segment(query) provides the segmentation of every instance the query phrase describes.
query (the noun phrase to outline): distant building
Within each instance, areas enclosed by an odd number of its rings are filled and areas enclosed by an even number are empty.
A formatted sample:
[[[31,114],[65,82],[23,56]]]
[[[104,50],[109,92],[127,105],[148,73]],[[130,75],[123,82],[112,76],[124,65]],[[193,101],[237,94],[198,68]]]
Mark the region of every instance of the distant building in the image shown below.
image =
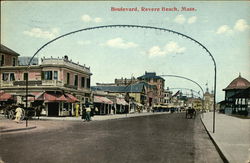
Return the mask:
[[[27,66],[28,65],[31,58],[32,57],[25,57],[21,56],[23,57],[18,57],[18,65],[21,66]],[[38,58],[33,58],[30,64],[31,65],[38,65]]]
[[[158,76],[157,76],[155,72],[145,72],[145,74],[137,78],[139,81],[143,81],[146,82],[151,85],[155,85],[157,89],[157,93],[156,96],[152,97],[154,96],[149,96],[149,101],[150,105],[153,101],[154,104],[158,103],[156,104],[164,103],[164,89],[165,81],[162,77]]]
[[[173,92],[169,90],[169,86],[164,92],[164,99],[163,103],[168,105],[169,104],[173,103],[171,101],[173,93]]]
[[[0,91],[3,92],[8,93],[16,97],[17,97],[16,102],[21,103],[25,103],[23,98],[26,94],[26,80],[28,77],[28,94],[34,96],[34,98],[29,100],[30,105],[37,105],[44,104],[45,108],[42,113],[48,116],[57,116],[74,115],[74,103],[79,102],[82,104],[90,100],[91,93],[90,88],[90,82],[92,73],[90,72],[90,68],[73,62],[69,60],[67,56],[60,58],[44,58],[41,60],[41,64],[38,65],[36,59],[33,63],[36,65],[31,65],[27,71],[27,58],[19,66],[17,62],[19,54],[2,45],[1,46],[1,58],[0,77],[1,75],[0,84]]]
[[[250,82],[239,74],[239,77],[238,77],[231,82],[223,91],[225,91],[225,100],[221,102],[220,101],[221,106],[221,110],[225,110],[223,111],[227,114],[235,114],[250,115]]]
[[[205,111],[211,111],[213,109],[214,101],[214,95],[212,92],[210,93],[207,87],[205,94],[204,92],[204,107]]]

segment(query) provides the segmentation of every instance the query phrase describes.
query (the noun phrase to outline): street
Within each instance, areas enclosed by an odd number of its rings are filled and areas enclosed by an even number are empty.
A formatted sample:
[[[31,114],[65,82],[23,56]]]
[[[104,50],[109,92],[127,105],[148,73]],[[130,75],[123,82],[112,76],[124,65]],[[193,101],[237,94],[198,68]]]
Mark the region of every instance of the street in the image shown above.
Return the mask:
[[[153,162],[171,163],[182,162],[206,162],[210,163],[223,162],[220,157],[208,136],[198,116],[194,119],[186,119],[184,113],[175,113],[173,114],[168,114],[128,118],[124,119],[100,121],[82,122],[64,121],[59,123],[69,123],[68,127],[52,130],[47,130],[43,131],[13,134],[2,134],[0,142],[1,146],[0,151],[0,155],[2,160],[7,163],[22,162],[61,162],[65,163],[84,162],[110,163],[131,162]]]

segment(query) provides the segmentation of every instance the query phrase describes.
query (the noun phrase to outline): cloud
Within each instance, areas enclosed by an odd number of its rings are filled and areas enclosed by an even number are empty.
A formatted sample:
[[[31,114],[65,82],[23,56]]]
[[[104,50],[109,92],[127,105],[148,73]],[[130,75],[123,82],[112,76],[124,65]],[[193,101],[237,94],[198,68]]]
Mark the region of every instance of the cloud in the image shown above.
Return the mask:
[[[86,15],[82,15],[81,20],[85,22],[92,22],[99,23],[103,21],[102,18],[98,17],[92,18],[91,16],[84,14]]]
[[[183,15],[180,15],[176,16],[174,20],[176,23],[183,24],[186,20],[186,19]]]
[[[218,34],[224,34],[224,33],[228,34],[232,34],[233,32],[233,30],[227,25],[223,25],[219,27],[216,32]]]
[[[77,44],[82,45],[90,45],[91,43],[91,41],[77,41]]]
[[[246,20],[242,19],[239,19],[235,24],[234,29],[238,31],[242,32],[249,28],[249,25],[248,25]]]
[[[121,48],[124,49],[131,48],[139,46],[138,45],[132,42],[126,42],[121,38],[117,37],[119,38],[116,38],[109,40],[105,43],[103,44],[106,46],[117,48]]]
[[[31,37],[41,38],[48,39],[52,39],[56,37],[56,35],[57,37],[59,33],[59,29],[57,28],[52,28],[51,30],[47,31],[43,30],[40,28],[32,28],[32,29],[28,31],[25,31],[22,33]]]
[[[178,23],[179,24],[183,24],[187,22],[188,24],[192,24],[196,22],[197,18],[196,16],[192,16],[188,18],[187,18],[183,15],[177,15],[174,20],[174,22]]]
[[[248,29],[249,29],[249,26],[246,20],[244,19],[240,19],[236,21],[234,26],[233,28],[227,25],[223,25],[219,27],[216,31],[217,34],[233,34],[235,32],[243,32]]]
[[[191,24],[196,22],[197,18],[196,16],[191,16],[193,17],[188,18],[187,22],[189,23],[187,24]]]
[[[148,50],[147,54],[151,57],[164,56],[168,54],[175,54],[182,53],[187,49],[184,47],[180,47],[177,42],[171,41],[169,42],[163,47],[162,48],[158,46],[154,46]]]

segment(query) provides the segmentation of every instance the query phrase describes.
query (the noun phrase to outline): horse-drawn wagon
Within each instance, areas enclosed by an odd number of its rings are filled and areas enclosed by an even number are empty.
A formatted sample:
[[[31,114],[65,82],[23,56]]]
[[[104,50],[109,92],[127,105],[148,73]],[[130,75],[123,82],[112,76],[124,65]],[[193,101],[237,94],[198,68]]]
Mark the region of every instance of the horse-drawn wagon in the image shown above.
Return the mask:
[[[191,119],[196,117],[196,110],[193,108],[188,108],[186,111],[186,118],[187,118]]]

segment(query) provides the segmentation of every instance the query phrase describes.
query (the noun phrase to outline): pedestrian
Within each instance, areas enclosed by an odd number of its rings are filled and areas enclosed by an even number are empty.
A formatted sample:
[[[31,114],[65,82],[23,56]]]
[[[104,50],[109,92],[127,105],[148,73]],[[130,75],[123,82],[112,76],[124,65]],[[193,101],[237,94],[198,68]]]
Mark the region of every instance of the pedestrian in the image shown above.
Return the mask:
[[[86,107],[84,105],[82,108],[82,118],[84,122],[86,119]]]
[[[91,109],[89,105],[87,103],[86,108],[86,121],[91,121],[91,115],[90,115],[91,113]]]
[[[95,107],[95,114],[97,115],[99,111],[98,107]]]
[[[21,115],[22,117],[22,111],[23,113],[21,106],[20,108],[20,104],[19,104],[15,111],[16,113],[15,122],[20,123]]]
[[[79,115],[79,105],[80,104],[76,103],[75,108],[75,114],[77,118]]]

